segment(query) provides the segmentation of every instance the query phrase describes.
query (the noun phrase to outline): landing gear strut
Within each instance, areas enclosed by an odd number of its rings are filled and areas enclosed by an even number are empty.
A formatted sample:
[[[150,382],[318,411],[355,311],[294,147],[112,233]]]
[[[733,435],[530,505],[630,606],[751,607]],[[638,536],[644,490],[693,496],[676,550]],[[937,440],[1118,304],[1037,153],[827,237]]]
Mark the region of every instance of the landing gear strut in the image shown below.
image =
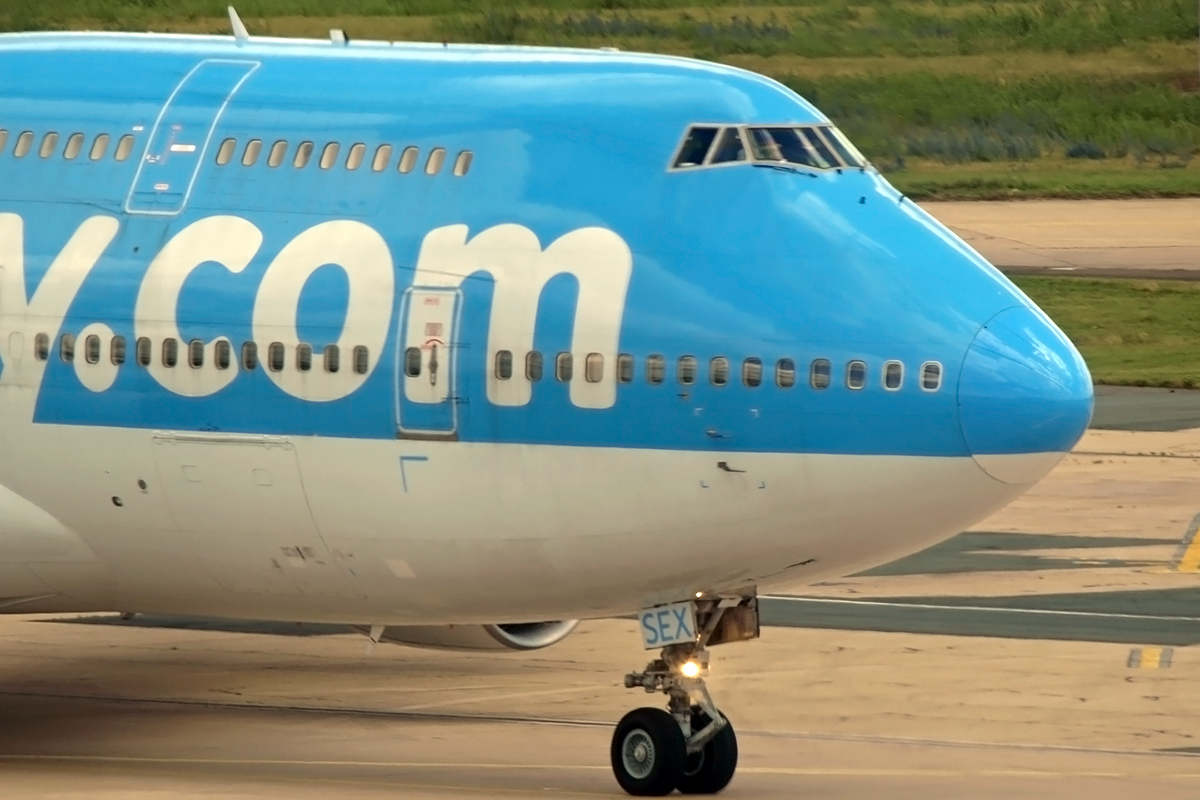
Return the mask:
[[[649,693],[662,692],[668,696],[667,710],[640,707],[624,716],[614,732],[610,752],[613,770],[619,784],[628,794],[640,796],[663,796],[676,789],[685,794],[715,794],[730,782],[736,769],[738,754],[736,738],[732,724],[715,706],[705,684],[709,661],[708,645],[757,637],[758,633],[757,605],[752,598],[701,601],[696,604],[697,631],[694,641],[671,644],[642,671],[625,675],[625,688],[642,688]],[[728,611],[728,624],[720,624]]]

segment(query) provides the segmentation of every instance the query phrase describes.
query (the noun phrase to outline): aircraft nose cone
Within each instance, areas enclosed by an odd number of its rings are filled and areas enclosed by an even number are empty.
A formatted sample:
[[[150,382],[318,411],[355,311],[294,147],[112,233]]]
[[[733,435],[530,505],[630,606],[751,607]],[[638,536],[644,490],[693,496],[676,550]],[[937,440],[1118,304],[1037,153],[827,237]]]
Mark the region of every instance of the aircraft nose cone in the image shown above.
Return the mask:
[[[1031,483],[1045,475],[1082,436],[1090,420],[1093,408],[1093,390],[1090,374],[1080,354],[1061,331],[1042,314],[1028,307],[1016,307],[1000,312],[981,328],[968,350],[961,372],[958,391],[960,421],[966,443],[976,462],[990,476],[1005,483],[1018,484]]]

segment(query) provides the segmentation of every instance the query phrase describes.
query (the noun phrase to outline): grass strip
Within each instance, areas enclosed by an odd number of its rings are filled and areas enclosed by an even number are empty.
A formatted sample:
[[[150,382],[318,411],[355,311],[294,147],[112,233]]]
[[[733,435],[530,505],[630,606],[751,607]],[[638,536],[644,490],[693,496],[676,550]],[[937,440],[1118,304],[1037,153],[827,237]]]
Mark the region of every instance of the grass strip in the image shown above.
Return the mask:
[[[1085,357],[1095,382],[1104,384],[1193,388],[1200,388],[1200,281],[1081,278],[1020,275],[1011,278],[1060,325]]]

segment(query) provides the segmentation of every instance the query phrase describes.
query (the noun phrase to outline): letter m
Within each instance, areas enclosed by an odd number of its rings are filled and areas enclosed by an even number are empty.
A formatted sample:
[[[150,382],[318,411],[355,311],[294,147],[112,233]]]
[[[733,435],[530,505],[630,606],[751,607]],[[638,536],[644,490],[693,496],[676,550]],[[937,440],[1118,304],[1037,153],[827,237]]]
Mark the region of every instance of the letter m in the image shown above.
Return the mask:
[[[616,386],[613,374],[633,257],[625,241],[612,231],[596,227],[578,229],[560,237],[543,250],[534,232],[517,224],[503,224],[487,229],[468,241],[468,227],[456,224],[432,230],[422,242],[413,283],[414,287],[457,287],[474,272],[490,273],[495,285],[489,323],[487,350],[487,397],[494,405],[521,406],[530,402],[532,389],[529,381],[522,379],[519,365],[514,380],[497,380],[491,368],[498,350],[511,350],[518,364],[533,347],[538,306],[544,286],[557,275],[570,274],[579,284],[570,348],[577,362],[570,384],[570,400],[577,408],[609,408],[616,402]],[[607,367],[604,381],[587,382],[583,361],[589,353],[600,353]]]

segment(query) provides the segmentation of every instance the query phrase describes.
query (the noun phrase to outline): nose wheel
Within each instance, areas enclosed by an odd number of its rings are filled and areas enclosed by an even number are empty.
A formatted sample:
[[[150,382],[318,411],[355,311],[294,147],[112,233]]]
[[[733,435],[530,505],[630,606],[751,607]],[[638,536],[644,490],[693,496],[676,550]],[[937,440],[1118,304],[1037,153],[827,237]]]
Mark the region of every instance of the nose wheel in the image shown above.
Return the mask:
[[[727,786],[735,774],[738,758],[738,747],[732,723],[714,706],[703,678],[708,672],[709,655],[705,647],[718,625],[723,609],[721,604],[713,603],[711,607],[697,614],[698,622],[702,619],[695,642],[670,645],[641,672],[625,675],[626,688],[642,688],[649,693],[662,692],[668,696],[667,709],[647,707],[633,710],[623,717],[614,731],[610,749],[612,769],[619,784],[628,794],[636,796],[663,796],[677,789],[684,794],[715,794]],[[757,636],[757,609],[754,605],[753,635]]]

